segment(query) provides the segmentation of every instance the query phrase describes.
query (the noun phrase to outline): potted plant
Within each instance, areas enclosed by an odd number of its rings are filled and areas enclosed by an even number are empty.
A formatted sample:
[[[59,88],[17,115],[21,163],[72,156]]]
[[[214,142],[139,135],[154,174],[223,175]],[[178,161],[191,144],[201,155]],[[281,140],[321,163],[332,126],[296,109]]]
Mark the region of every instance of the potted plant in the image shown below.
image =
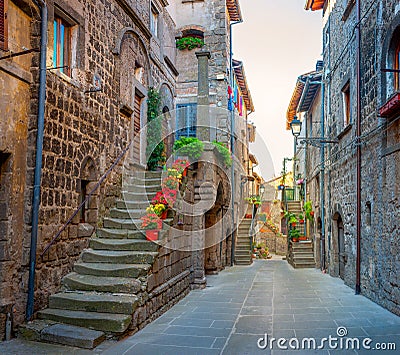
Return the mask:
[[[312,208],[312,202],[310,201],[305,202],[305,203],[303,207],[307,220],[313,220],[314,216],[314,212]]]
[[[289,231],[289,235],[293,243],[294,242],[298,242],[299,240],[300,233],[299,230],[298,230],[294,228]]]
[[[298,219],[300,224],[304,224],[304,216],[301,212],[298,216]]]
[[[289,224],[293,227],[295,227],[298,222],[298,220],[296,216],[294,215],[296,214],[291,213],[288,220],[288,224]]]
[[[307,237],[305,235],[301,235],[300,237],[299,235],[299,241],[307,241]]]
[[[187,169],[190,165],[190,163],[188,160],[184,159],[176,159],[172,165],[172,169],[174,169],[178,171],[183,177],[187,175]]]
[[[141,218],[142,222],[141,228],[145,230],[146,230],[146,239],[151,241],[158,240],[158,233],[159,229],[161,229],[162,225],[162,221],[159,217],[155,212],[148,212],[146,215]]]

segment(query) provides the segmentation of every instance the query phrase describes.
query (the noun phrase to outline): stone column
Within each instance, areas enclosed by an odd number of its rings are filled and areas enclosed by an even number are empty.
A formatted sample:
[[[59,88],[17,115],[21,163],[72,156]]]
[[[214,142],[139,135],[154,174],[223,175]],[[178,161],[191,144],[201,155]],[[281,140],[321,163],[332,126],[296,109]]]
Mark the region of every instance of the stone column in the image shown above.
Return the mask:
[[[206,51],[201,51],[195,53],[198,60],[198,82],[197,115],[197,138],[203,141],[210,141],[210,128],[209,105],[209,78],[208,61],[211,57],[210,52]]]

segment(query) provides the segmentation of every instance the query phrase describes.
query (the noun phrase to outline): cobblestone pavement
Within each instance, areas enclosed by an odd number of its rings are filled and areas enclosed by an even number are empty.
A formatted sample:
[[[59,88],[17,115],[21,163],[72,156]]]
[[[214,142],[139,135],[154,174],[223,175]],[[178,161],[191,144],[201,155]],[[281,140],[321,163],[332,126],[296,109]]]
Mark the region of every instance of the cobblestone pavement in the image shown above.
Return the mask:
[[[0,354],[24,354],[23,350],[30,348],[30,354],[81,354],[98,353],[114,355],[193,354],[205,355],[210,354],[283,354],[287,353],[304,354],[400,354],[400,318],[360,295],[356,296],[353,290],[343,284],[342,280],[328,276],[315,269],[294,269],[283,260],[260,260],[249,266],[237,266],[224,270],[218,275],[206,277],[208,286],[205,290],[193,291],[184,299],[159,318],[139,332],[116,343],[107,342],[93,352],[58,346],[17,341],[7,349],[0,343]],[[363,343],[372,349],[393,342],[399,350],[393,351],[365,350]],[[318,347],[323,338],[329,338],[323,343],[324,349],[308,350],[308,343],[314,349],[314,338]],[[283,338],[279,347],[277,339],[273,342],[272,351],[268,345],[262,350],[257,344],[263,347],[273,339]],[[297,347],[297,341],[307,349],[295,351],[290,347]],[[362,350],[352,350],[352,344],[356,347],[358,341]],[[35,352],[36,345],[43,351],[47,348],[48,352]],[[19,352],[13,352],[12,346],[19,347]],[[286,345],[289,350],[282,350]],[[336,349],[330,349],[336,345]]]

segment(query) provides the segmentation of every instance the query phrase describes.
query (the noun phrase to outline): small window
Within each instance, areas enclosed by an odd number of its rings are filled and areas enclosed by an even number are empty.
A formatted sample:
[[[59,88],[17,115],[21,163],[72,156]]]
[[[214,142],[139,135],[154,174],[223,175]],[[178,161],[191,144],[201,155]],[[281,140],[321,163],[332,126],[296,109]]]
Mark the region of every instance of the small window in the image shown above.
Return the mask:
[[[395,70],[400,70],[400,39],[398,42],[395,50],[394,67]],[[400,74],[399,72],[395,72],[394,75],[394,87],[396,91],[400,91]]]
[[[6,51],[8,50],[8,24],[7,17],[8,1],[6,0],[0,0],[0,49]]]
[[[72,43],[71,45],[72,35],[72,28],[71,24],[66,21],[62,18],[58,16],[54,16],[54,32],[53,55],[53,67],[58,69],[61,72],[71,77],[72,48]]]
[[[158,18],[159,14],[157,10],[152,6],[151,10],[150,27],[151,32],[157,37],[158,37]]]
[[[343,87],[342,91],[343,107],[343,115],[344,127],[348,126],[350,123],[350,111],[351,113],[350,106],[351,102],[350,97],[350,84],[349,82]]]
[[[192,103],[190,104],[178,104],[176,107],[176,138],[177,140],[182,137],[196,137],[197,113],[197,104]]]

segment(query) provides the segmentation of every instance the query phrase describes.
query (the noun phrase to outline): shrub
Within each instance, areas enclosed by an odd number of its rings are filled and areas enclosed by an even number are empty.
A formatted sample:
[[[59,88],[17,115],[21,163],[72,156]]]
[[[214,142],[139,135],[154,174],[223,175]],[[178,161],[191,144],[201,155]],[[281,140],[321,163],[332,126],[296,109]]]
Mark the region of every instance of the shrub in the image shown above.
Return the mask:
[[[213,144],[216,148],[221,156],[223,160],[224,165],[228,168],[232,166],[232,159],[231,154],[229,150],[224,144],[220,142],[214,141]]]
[[[191,159],[194,160],[200,158],[202,154],[204,149],[204,145],[203,142],[198,139],[194,137],[181,137],[181,138],[175,141],[174,144],[173,148],[174,152],[178,154],[178,155],[187,156]]]

